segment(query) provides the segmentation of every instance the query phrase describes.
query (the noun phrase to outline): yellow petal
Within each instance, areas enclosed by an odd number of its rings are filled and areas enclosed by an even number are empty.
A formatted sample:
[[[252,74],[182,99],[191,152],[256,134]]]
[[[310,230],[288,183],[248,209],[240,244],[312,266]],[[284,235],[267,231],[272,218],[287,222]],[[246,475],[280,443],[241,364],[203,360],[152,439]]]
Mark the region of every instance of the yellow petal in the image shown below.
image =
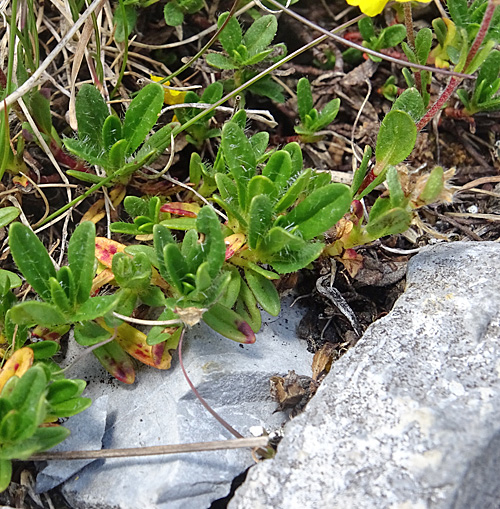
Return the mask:
[[[168,88],[171,82],[167,81],[162,84],[165,90],[164,95],[164,103],[170,105],[180,104],[184,103],[184,99],[186,94],[186,91],[171,89],[173,88]],[[155,82],[159,82],[165,78],[150,75],[151,80]]]

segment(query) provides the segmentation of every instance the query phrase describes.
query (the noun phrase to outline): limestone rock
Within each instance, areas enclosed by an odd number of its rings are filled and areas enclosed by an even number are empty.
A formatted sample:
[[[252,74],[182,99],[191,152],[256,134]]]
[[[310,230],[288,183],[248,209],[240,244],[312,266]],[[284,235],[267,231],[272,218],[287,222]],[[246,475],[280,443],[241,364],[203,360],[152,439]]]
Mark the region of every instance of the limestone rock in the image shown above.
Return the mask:
[[[408,270],[406,291],[389,314],[369,327],[360,342],[337,362],[304,413],[288,424],[276,457],[253,467],[243,485],[229,504],[229,509],[281,509],[328,508],[454,509],[499,507],[498,469],[500,465],[500,244],[457,242],[426,249],[411,260]]]
[[[269,396],[269,378],[276,374],[285,374],[291,369],[302,374],[310,374],[312,355],[307,352],[305,343],[296,339],[295,330],[303,311],[295,308],[288,309],[290,302],[283,304],[283,317],[267,317],[254,345],[240,345],[218,335],[202,324],[191,329],[186,336],[183,353],[184,364],[191,379],[201,394],[216,411],[244,436],[252,436],[248,430],[253,426],[261,426],[268,430],[279,428],[287,418],[283,412],[274,413],[277,404]],[[72,506],[79,509],[184,508],[208,508],[212,501],[227,495],[233,479],[254,463],[250,450],[235,450],[94,461],[63,484],[62,492]],[[172,370],[161,371],[145,366],[137,368],[137,382],[128,387],[111,378],[92,355],[76,366],[68,375],[87,379],[90,383],[84,394],[95,400],[104,394],[108,396],[106,431],[101,445],[106,448],[135,447],[219,440],[234,438],[205,411],[190,389],[182,374],[175,354]],[[64,449],[73,449],[71,441],[64,441]],[[52,470],[52,476],[61,477],[64,473]]]

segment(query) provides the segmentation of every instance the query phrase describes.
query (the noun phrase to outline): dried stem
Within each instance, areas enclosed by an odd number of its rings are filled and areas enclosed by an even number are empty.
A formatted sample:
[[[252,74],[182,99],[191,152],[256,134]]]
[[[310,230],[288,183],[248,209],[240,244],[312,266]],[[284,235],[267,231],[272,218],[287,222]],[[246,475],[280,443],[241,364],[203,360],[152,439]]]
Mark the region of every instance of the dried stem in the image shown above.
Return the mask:
[[[268,443],[268,437],[252,437],[250,438],[245,438],[206,442],[200,442],[185,444],[166,445],[134,448],[106,449],[100,450],[78,451],[45,452],[32,455],[28,461],[66,460],[116,458],[161,455],[221,450],[244,448],[266,447]]]

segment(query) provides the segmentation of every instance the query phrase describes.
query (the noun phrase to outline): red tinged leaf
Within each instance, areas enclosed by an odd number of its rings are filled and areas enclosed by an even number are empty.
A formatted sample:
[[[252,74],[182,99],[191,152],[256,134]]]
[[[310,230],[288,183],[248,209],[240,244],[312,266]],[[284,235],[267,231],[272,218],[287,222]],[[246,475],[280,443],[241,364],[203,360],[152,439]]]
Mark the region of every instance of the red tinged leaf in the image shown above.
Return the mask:
[[[96,257],[101,264],[108,268],[112,268],[112,259],[114,255],[119,252],[123,252],[126,247],[125,245],[109,239],[102,237],[96,237],[95,241],[96,249]]]
[[[348,272],[350,276],[354,278],[363,266],[363,256],[359,253],[358,253],[353,249],[346,249],[343,254],[340,260]]]
[[[125,352],[139,361],[147,365],[161,369],[170,369],[171,357],[169,353],[164,351],[164,345],[160,343],[154,347],[147,344],[147,337],[146,335],[127,323],[122,323],[116,330],[116,341]],[[113,333],[114,330],[106,326],[103,320],[99,319],[97,321],[100,326]]]
[[[0,373],[0,393],[7,381],[13,376],[21,377],[32,365],[34,360],[34,353],[32,349],[27,347],[24,347],[14,352],[12,356],[8,359]]]
[[[196,218],[200,210],[200,205],[192,203],[174,202],[170,202],[163,205],[159,211],[186,217]]]
[[[225,258],[226,262],[229,259],[237,252],[241,249],[245,242],[245,235],[241,233],[236,233],[225,238],[225,243],[226,247]]]
[[[246,340],[242,342],[246,344],[251,344],[255,343],[256,339],[256,337],[254,331],[253,331],[248,323],[244,321],[240,321],[240,322],[236,324],[237,328],[246,338]]]
[[[135,379],[135,372],[132,361],[128,355],[123,350],[115,340],[96,349],[93,352],[103,367],[114,377],[123,383],[130,384],[134,383]]]
[[[48,340],[57,341],[70,329],[70,325],[66,325],[51,327],[45,327],[38,325],[32,330],[31,335],[36,338],[44,340]]]

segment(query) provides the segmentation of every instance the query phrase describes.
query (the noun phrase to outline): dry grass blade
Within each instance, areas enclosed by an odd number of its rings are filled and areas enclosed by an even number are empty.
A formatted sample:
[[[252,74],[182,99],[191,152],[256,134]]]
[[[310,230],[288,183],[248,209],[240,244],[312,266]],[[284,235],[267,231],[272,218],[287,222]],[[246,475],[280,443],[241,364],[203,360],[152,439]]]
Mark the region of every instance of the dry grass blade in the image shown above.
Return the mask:
[[[249,438],[231,439],[221,441],[201,442],[186,444],[167,445],[146,447],[84,451],[69,451],[46,453],[41,453],[31,456],[30,461],[63,460],[90,459],[116,458],[146,456],[187,453],[245,448],[267,447],[268,443],[268,437],[253,437]]]

